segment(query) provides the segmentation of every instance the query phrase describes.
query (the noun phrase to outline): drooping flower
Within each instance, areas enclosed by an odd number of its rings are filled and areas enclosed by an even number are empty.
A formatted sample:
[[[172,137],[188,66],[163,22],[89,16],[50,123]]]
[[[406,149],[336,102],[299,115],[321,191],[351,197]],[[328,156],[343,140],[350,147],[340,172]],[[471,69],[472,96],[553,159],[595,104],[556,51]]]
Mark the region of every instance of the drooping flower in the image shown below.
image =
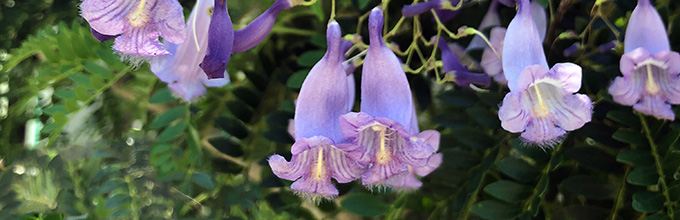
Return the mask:
[[[428,11],[432,9],[442,9],[447,10],[452,9],[459,4],[461,0],[430,0],[428,1],[404,6],[402,9],[402,16],[407,17],[412,17],[423,13]],[[447,15],[450,16],[452,15]]]
[[[379,8],[374,8],[369,14],[369,27],[370,45],[365,57],[362,71],[361,92],[361,113],[349,113],[341,116],[340,121],[343,135],[351,142],[358,145],[361,155],[358,160],[360,164],[367,166],[366,170],[362,175],[362,184],[369,186],[384,186],[388,178],[408,172],[408,166],[417,167],[423,167],[433,152],[432,148],[424,142],[411,142],[409,134],[405,128],[411,128],[413,104],[410,89],[403,69],[399,60],[387,46],[382,37],[383,14]]]
[[[620,63],[620,70],[624,77],[617,77],[608,90],[615,101],[623,105],[632,106],[637,111],[660,119],[675,120],[675,115],[671,108],[671,104],[680,104],[680,55],[676,52],[670,50],[669,42],[665,28],[660,16],[649,0],[638,0],[638,4],[631,15],[625,34],[624,49],[625,53],[622,57]]]
[[[239,53],[251,49],[265,39],[270,32],[274,24],[275,19],[280,12],[302,3],[302,1],[290,0],[277,0],[263,13],[245,27],[236,31],[233,30],[233,25],[227,10],[227,5],[225,0],[215,0],[215,6],[209,28],[207,53],[200,66],[207,75],[209,79],[218,78],[224,78],[226,67],[232,54]]]
[[[147,59],[156,56],[168,54],[168,51],[164,49],[158,38],[162,36],[164,40],[177,44],[180,44],[186,40],[184,17],[182,11],[182,6],[176,0],[84,0],[80,6],[82,15],[89,23],[93,34],[99,41],[103,41],[115,38],[113,49],[118,52],[133,59]]]
[[[521,137],[526,141],[544,146],[552,144],[569,131],[578,129],[591,120],[592,104],[587,95],[573,94],[579,90],[581,85],[581,69],[578,65],[570,63],[560,63],[555,65],[549,70],[537,30],[530,12],[529,0],[519,0],[517,14],[508,27],[502,57],[503,69],[507,78],[510,91],[505,97],[499,111],[502,128],[511,132],[522,132]]]
[[[501,27],[496,27],[491,30],[489,40],[493,49],[487,45],[483,52],[480,64],[483,70],[488,74],[494,78],[494,80],[503,85],[507,84],[506,76],[503,71],[504,69],[501,60],[498,56],[502,54],[505,35],[506,33],[506,29]],[[531,9],[531,16],[537,29],[540,41],[539,42],[543,41],[545,37],[547,29],[547,16],[544,8],[536,1],[531,1],[530,7]],[[499,2],[512,7],[515,5],[515,0],[498,0]],[[494,9],[490,8],[487,14],[491,13],[498,17],[498,11]],[[492,6],[495,4],[492,1]]]
[[[184,31],[190,37],[183,43],[178,45],[168,42],[164,44],[170,54],[161,57],[157,60],[151,62],[151,70],[164,82],[168,83],[168,87],[176,94],[186,101],[190,101],[200,96],[206,92],[204,85],[210,87],[219,87],[223,86],[229,82],[229,77],[208,79],[206,75],[198,65],[203,57],[205,56],[208,42],[208,25],[210,18],[208,11],[213,5],[213,1],[209,0],[199,0],[194,7],[187,21],[187,26]]]
[[[490,83],[490,77],[486,74],[479,74],[471,73],[468,68],[462,65],[461,63],[449,47],[446,41],[441,37],[438,42],[438,46],[441,51],[442,66],[446,74],[445,78],[449,78],[453,81],[459,86],[469,88],[470,84],[474,84],[484,86],[488,86]]]
[[[489,7],[480,24],[477,28],[478,30],[483,31],[489,28],[499,26],[501,25],[500,18],[498,12],[498,4],[499,4],[497,0],[492,0],[489,5]],[[480,36],[475,35],[467,47],[466,51],[477,49],[483,49],[489,46],[487,44]]]
[[[274,174],[281,178],[294,181],[290,188],[296,192],[316,202],[319,198],[330,199],[338,195],[338,191],[331,182],[331,177],[340,183],[350,182],[358,178],[364,170],[364,166],[357,163],[356,159],[360,153],[356,145],[344,144],[345,140],[341,134],[338,116],[348,112],[348,94],[347,75],[342,65],[343,56],[340,51],[341,37],[340,26],[333,21],[328,25],[327,36],[328,49],[323,57],[312,69],[303,83],[298,97],[294,119],[296,143],[291,148],[292,157],[289,163],[281,155],[274,155],[269,158],[269,164]]]

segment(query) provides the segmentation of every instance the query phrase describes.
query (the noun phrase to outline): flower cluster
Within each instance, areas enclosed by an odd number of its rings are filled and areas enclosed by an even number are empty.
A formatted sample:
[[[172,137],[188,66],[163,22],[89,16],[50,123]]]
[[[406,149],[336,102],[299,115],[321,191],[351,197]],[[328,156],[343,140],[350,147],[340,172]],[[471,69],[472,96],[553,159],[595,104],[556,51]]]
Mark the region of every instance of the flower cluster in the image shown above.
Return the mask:
[[[281,178],[295,181],[291,186],[292,190],[314,201],[321,198],[330,199],[338,195],[337,189],[331,184],[330,177],[342,184],[361,178],[362,184],[369,187],[375,186],[409,190],[419,188],[422,184],[414,175],[425,176],[441,165],[442,155],[433,153],[438,149],[439,133],[435,131],[427,131],[419,132],[409,86],[399,60],[383,41],[382,34],[383,17],[381,9],[375,8],[369,14],[369,29],[370,43],[363,65],[361,87],[361,113],[349,112],[348,106],[350,101],[347,81],[347,72],[341,63],[344,59],[339,25],[333,21],[329,24],[327,34],[328,49],[325,55],[312,69],[302,85],[297,101],[294,122],[294,134],[296,141],[291,148],[292,157],[289,163],[280,155],[270,156],[269,163],[275,175]]]

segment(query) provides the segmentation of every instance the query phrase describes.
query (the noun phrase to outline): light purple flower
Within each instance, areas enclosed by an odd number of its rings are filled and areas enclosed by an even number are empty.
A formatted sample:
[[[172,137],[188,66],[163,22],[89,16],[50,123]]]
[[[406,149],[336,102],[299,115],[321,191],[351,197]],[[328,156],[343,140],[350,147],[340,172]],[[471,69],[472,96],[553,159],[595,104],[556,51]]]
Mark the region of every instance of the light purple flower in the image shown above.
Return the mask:
[[[549,71],[539,38],[538,32],[531,17],[529,4],[528,0],[520,0],[517,14],[509,26],[504,41],[503,56],[502,60],[510,91],[505,97],[499,111],[502,128],[513,133],[522,132],[521,137],[526,141],[543,146],[547,146],[553,144],[568,131],[578,129],[591,120],[592,104],[587,95],[573,94],[579,90],[581,85],[581,68],[577,65],[570,63],[560,63],[555,65]]]
[[[446,41],[441,37],[438,42],[438,46],[441,51],[441,56],[443,68],[446,73],[446,77],[452,78],[455,83],[459,86],[469,88],[470,84],[474,84],[482,86],[488,86],[490,83],[490,77],[486,74],[479,74],[471,73],[468,68],[462,65],[461,63],[449,47]]]
[[[477,28],[478,30],[483,31],[489,28],[499,26],[501,25],[500,18],[498,12],[498,0],[492,0],[486,13],[482,19],[481,23]],[[471,41],[467,46],[466,51],[477,49],[483,49],[488,47],[487,43],[479,36],[475,35]]]
[[[203,57],[205,56],[208,42],[208,25],[210,18],[208,11],[213,5],[213,1],[209,0],[199,0],[194,7],[187,22],[187,26],[184,31],[189,38],[183,43],[178,45],[168,42],[164,44],[170,54],[163,56],[156,60],[151,62],[151,70],[164,82],[168,83],[168,87],[176,94],[186,101],[191,101],[207,92],[204,85],[210,87],[220,87],[226,85],[229,81],[229,77],[208,79],[206,75],[198,65]]]
[[[630,17],[625,36],[624,47],[625,54],[621,57],[620,67],[623,77],[617,77],[608,90],[615,101],[623,105],[632,106],[635,110],[659,119],[674,120],[675,115],[671,108],[671,104],[680,104],[680,55],[676,52],[670,51],[669,43],[664,25],[658,13],[648,0],[639,0],[637,6]]]
[[[323,57],[312,69],[303,83],[298,97],[294,119],[294,133],[296,141],[290,150],[293,155],[290,162],[286,162],[282,156],[274,155],[269,159],[269,163],[275,175],[284,179],[295,181],[291,187],[295,192],[315,201],[322,198],[330,199],[338,195],[338,191],[331,182],[332,177],[342,184],[359,178],[365,167],[355,161],[361,153],[356,145],[340,144],[345,142],[341,132],[338,117],[348,111],[349,94],[347,80],[347,75],[342,64],[344,57],[341,52],[341,32],[338,24],[333,21],[328,25],[327,38],[328,49]]]
[[[90,24],[93,34],[98,40],[103,41],[114,38],[115,40],[113,48],[118,52],[133,59],[139,58],[146,59],[156,56],[168,54],[168,51],[164,49],[158,38],[162,36],[164,40],[177,44],[184,42],[186,40],[184,19],[181,5],[176,0],[84,0],[80,6],[82,15]]]
[[[502,54],[504,47],[503,45],[506,32],[506,29],[501,27],[496,27],[491,30],[489,40],[498,55],[491,48],[486,46],[483,52],[480,64],[483,70],[488,74],[494,78],[494,80],[501,84],[506,85],[507,83],[506,77],[503,71],[503,64],[501,60],[498,56]],[[531,1],[530,5],[531,17],[534,22],[534,29],[537,30],[539,37],[539,42],[543,41],[545,37],[547,29],[547,16],[544,8],[536,1]],[[511,7],[515,6],[514,0],[497,0],[501,3],[507,5],[511,3]],[[485,17],[491,14],[498,18],[498,11],[490,8]],[[514,72],[518,73],[520,70]],[[494,5],[492,1],[492,6]]]
[[[362,154],[358,160],[360,164],[367,166],[367,170],[362,175],[362,184],[369,186],[384,186],[388,178],[408,172],[408,166],[423,167],[434,151],[423,141],[411,142],[409,133],[404,128],[411,128],[413,117],[413,103],[409,85],[399,60],[387,46],[383,40],[381,31],[383,23],[382,11],[378,8],[374,8],[369,14],[369,30],[370,44],[364,62],[362,71],[361,94],[361,113],[349,113],[341,116],[340,121],[343,135],[352,143],[357,144]]]
[[[407,172],[389,178],[386,182],[387,186],[401,190],[409,191],[417,189],[421,187],[423,183],[415,176],[426,176],[441,165],[443,158],[443,154],[439,153],[431,155],[425,165],[425,166],[415,168],[411,166],[407,166],[408,170]],[[419,130],[417,120],[415,116],[415,108],[413,111],[414,119],[410,131],[411,138],[410,139],[411,142],[423,142],[435,152],[439,149],[440,133],[434,130],[427,130],[419,133]]]

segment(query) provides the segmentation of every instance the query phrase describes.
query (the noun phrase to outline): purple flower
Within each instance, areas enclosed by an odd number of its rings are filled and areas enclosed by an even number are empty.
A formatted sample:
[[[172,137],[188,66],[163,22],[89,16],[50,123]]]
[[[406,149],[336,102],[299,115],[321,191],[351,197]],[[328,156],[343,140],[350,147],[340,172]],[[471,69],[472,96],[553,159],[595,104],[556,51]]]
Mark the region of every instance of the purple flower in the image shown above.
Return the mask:
[[[194,7],[187,22],[187,26],[185,32],[189,38],[183,43],[178,45],[171,43],[165,43],[166,49],[171,53],[161,57],[158,60],[151,62],[151,69],[162,81],[166,82],[171,90],[186,101],[190,101],[204,94],[206,90],[204,86],[215,87],[219,87],[223,86],[229,82],[229,77],[208,79],[206,75],[198,65],[203,57],[205,56],[208,42],[208,25],[210,18],[208,11],[213,5],[213,1],[209,0],[199,0]]]
[[[487,11],[482,20],[477,30],[483,31],[489,28],[499,26],[501,25],[500,18],[498,12],[498,0],[492,0]],[[481,49],[489,47],[484,40],[479,36],[475,35],[465,50],[468,51],[475,49]]]
[[[375,185],[381,186],[386,184],[385,180],[396,175],[402,174],[408,171],[408,166],[423,167],[433,152],[432,148],[424,142],[411,142],[409,134],[405,128],[411,128],[414,107],[408,82],[399,60],[387,46],[383,40],[381,32],[383,21],[382,11],[378,8],[374,8],[369,14],[369,27],[370,45],[367,52],[362,70],[361,93],[361,113],[351,113],[341,116],[340,121],[343,135],[352,143],[358,144],[361,154],[358,160],[360,164],[367,166],[367,170],[362,175],[362,184],[370,186]]]
[[[356,162],[360,154],[356,145],[340,144],[346,141],[340,131],[339,116],[348,112],[349,106],[347,75],[342,64],[344,57],[341,52],[341,32],[338,24],[333,21],[328,25],[327,36],[328,49],[323,57],[312,69],[303,83],[298,97],[294,119],[294,132],[296,141],[291,150],[293,156],[290,162],[286,162],[282,156],[274,155],[269,159],[269,163],[275,175],[284,179],[295,181],[291,187],[295,192],[315,201],[321,198],[330,199],[338,195],[338,191],[331,182],[331,178],[335,178],[340,183],[350,182],[358,178],[364,170],[363,166]]]
[[[575,42],[569,47],[564,50],[563,49],[563,54],[565,57],[569,57],[573,55],[573,54],[577,52],[580,46],[580,44],[579,42]]]
[[[407,17],[412,17],[423,13],[428,11],[432,9],[445,9],[447,10],[452,9],[459,4],[461,0],[432,0],[424,2],[408,5],[407,5],[402,8],[402,16]],[[452,15],[447,15],[450,16]]]
[[[203,60],[199,65],[207,75],[208,79],[219,78],[225,78],[225,71],[231,55],[234,42],[234,32],[232,22],[227,10],[226,0],[214,0],[214,7],[209,26],[208,37],[208,42],[207,53]]]
[[[563,63],[557,64],[549,70],[539,38],[538,32],[531,17],[529,4],[528,0],[520,0],[517,14],[509,26],[504,41],[508,43],[504,44],[502,60],[510,91],[505,97],[499,111],[499,117],[503,128],[511,132],[522,132],[521,137],[529,142],[544,146],[553,144],[568,131],[578,129],[591,120],[592,104],[587,95],[573,94],[579,90],[581,85],[581,68],[577,65],[570,63]]]
[[[658,13],[648,0],[639,0],[637,6],[630,17],[625,36],[624,47],[625,54],[621,57],[620,67],[623,77],[617,77],[608,90],[615,101],[623,105],[632,106],[635,110],[659,119],[674,120],[675,115],[671,108],[671,104],[680,104],[680,55],[676,52],[670,51],[669,43],[664,25]]]
[[[90,24],[93,34],[99,41],[103,41],[114,38],[115,40],[113,48],[120,53],[133,59],[137,58],[146,59],[156,56],[168,54],[158,39],[159,36],[168,41],[177,44],[184,42],[186,38],[184,30],[185,27],[181,4],[174,0],[84,0],[80,6],[82,15]]]
[[[441,51],[441,57],[444,71],[446,72],[445,78],[451,78],[458,86],[469,88],[470,84],[474,84],[484,86],[488,86],[490,83],[490,79],[488,75],[484,74],[477,74],[469,72],[468,68],[462,65],[461,63],[449,47],[446,41],[441,37],[438,42],[438,46]]]
[[[496,27],[491,30],[489,40],[494,50],[487,46],[485,47],[480,64],[483,70],[488,74],[494,78],[494,80],[503,85],[507,84],[506,76],[503,71],[503,65],[498,55],[501,55],[504,48],[503,44],[506,32],[506,29],[501,27]],[[540,42],[542,42],[545,37],[547,29],[547,16],[544,8],[536,1],[531,1],[530,7],[531,15],[534,25],[534,29],[538,31]],[[515,3],[514,0],[497,0],[501,3],[512,7]],[[490,8],[485,17],[491,14],[498,18],[498,11]],[[492,6],[494,6],[494,2],[492,2]],[[494,53],[495,50],[498,54]]]
[[[232,50],[232,54],[239,53],[250,49],[262,42],[271,30],[278,14],[282,11],[291,8],[302,1],[286,0],[277,0],[263,13],[246,26],[243,28],[234,32],[234,44]]]

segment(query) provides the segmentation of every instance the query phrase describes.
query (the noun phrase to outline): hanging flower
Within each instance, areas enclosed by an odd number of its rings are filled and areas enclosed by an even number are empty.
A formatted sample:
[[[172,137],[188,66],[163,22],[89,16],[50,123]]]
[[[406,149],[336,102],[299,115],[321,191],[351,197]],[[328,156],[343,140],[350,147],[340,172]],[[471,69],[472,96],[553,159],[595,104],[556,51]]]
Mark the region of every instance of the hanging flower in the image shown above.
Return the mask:
[[[417,167],[423,167],[433,152],[432,148],[423,142],[410,142],[409,134],[405,128],[411,128],[413,104],[409,85],[399,60],[387,46],[383,40],[381,32],[383,23],[382,11],[378,8],[374,8],[369,14],[369,28],[370,44],[363,65],[361,87],[361,113],[349,113],[341,116],[340,121],[343,135],[351,142],[358,145],[361,155],[358,160],[360,164],[367,166],[366,170],[362,175],[362,184],[369,186],[382,186],[386,184],[385,180],[396,175],[402,174],[408,171],[408,166]]]
[[[474,84],[482,86],[488,86],[490,83],[490,79],[488,75],[484,74],[477,74],[469,72],[468,68],[462,65],[461,63],[449,47],[446,41],[441,37],[438,42],[438,46],[441,51],[441,55],[442,63],[443,68],[446,73],[445,79],[449,78],[453,81],[459,86],[469,88],[470,84]]]
[[[501,55],[504,48],[503,44],[506,32],[506,29],[501,27],[496,27],[491,30],[489,40],[493,49],[487,45],[483,52],[480,64],[483,70],[496,81],[501,84],[506,85],[507,81],[503,71],[503,66],[501,60],[498,56]],[[531,16],[539,35],[540,42],[544,41],[547,29],[547,16],[544,8],[536,1],[531,1],[530,7],[531,9]],[[500,2],[513,8],[515,4],[515,0],[497,0]],[[496,15],[490,17],[498,17],[498,11],[490,6],[490,8],[486,16],[491,16],[488,14]],[[496,6],[495,1],[492,2],[492,6]]]
[[[428,1],[404,6],[402,9],[402,16],[407,17],[412,17],[423,13],[428,11],[432,9],[441,9],[449,11],[459,4],[461,0],[430,0]],[[455,14],[445,13],[445,18],[450,19],[448,16],[454,17]]]
[[[207,75],[208,79],[219,78],[225,78],[225,70],[230,58],[231,54],[239,53],[251,49],[265,39],[270,32],[277,16],[281,11],[303,3],[303,1],[297,0],[277,0],[263,13],[245,27],[234,32],[230,16],[228,15],[226,0],[215,0],[215,6],[209,27],[207,53],[200,65]]]
[[[624,47],[625,54],[621,57],[620,67],[623,77],[617,77],[609,89],[614,101],[623,105],[632,106],[634,110],[660,119],[675,120],[675,115],[671,108],[671,104],[680,104],[680,55],[676,52],[670,51],[669,43],[664,25],[658,13],[651,4],[649,0],[639,0],[629,20],[625,36]]]
[[[180,44],[185,41],[186,37],[184,30],[185,28],[182,6],[176,0],[84,0],[80,6],[82,15],[90,24],[92,33],[99,41],[103,41],[115,38],[113,49],[118,52],[133,59],[141,58],[146,59],[156,56],[168,54],[169,52],[165,50],[159,40],[159,36],[168,41],[176,44]]]
[[[208,42],[208,25],[210,18],[208,11],[213,5],[213,1],[209,0],[199,0],[194,7],[190,15],[184,32],[189,36],[188,40],[183,43],[178,45],[168,42],[164,44],[170,53],[151,63],[151,70],[164,82],[168,83],[168,87],[176,94],[186,101],[190,101],[202,95],[206,92],[204,85],[210,87],[220,87],[226,85],[229,81],[229,77],[209,79],[198,65],[203,57],[205,56]]]
[[[344,57],[341,52],[341,32],[338,24],[333,21],[328,25],[327,38],[328,49],[323,57],[312,69],[303,83],[298,97],[294,119],[295,127],[294,131],[296,142],[291,148],[292,157],[289,163],[281,155],[274,155],[269,158],[269,164],[275,175],[284,179],[295,181],[291,187],[295,192],[313,201],[321,199],[330,199],[338,195],[338,191],[331,182],[331,177],[340,183],[350,182],[358,178],[365,168],[356,161],[360,153],[356,145],[342,144],[346,142],[341,133],[338,117],[343,114],[348,112],[348,93],[347,75],[342,64]]]
[[[505,97],[499,111],[499,115],[502,127],[511,132],[522,132],[521,137],[526,141],[540,145],[551,145],[567,132],[578,129],[591,120],[592,104],[587,96],[580,94],[572,94],[579,90],[581,85],[581,68],[577,65],[570,63],[563,63],[557,64],[549,70],[539,38],[538,32],[530,13],[530,8],[528,0],[519,0],[517,14],[508,27],[504,41],[502,61],[504,73],[507,78],[510,91]]]

